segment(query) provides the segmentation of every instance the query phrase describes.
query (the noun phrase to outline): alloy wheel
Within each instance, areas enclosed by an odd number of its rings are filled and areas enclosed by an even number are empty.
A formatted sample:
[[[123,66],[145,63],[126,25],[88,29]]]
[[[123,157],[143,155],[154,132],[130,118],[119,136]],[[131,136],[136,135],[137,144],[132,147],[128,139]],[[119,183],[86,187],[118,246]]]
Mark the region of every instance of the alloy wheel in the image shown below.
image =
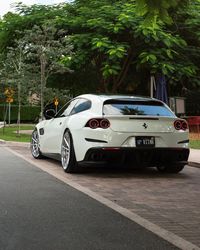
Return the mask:
[[[66,132],[63,137],[62,145],[61,154],[61,158],[63,169],[65,170],[67,169],[69,165],[70,155],[70,136],[68,132]]]
[[[37,158],[40,157],[41,153],[40,155],[40,147],[39,138],[37,130],[35,130],[35,132],[34,130],[32,134],[31,145],[31,150],[33,157]]]

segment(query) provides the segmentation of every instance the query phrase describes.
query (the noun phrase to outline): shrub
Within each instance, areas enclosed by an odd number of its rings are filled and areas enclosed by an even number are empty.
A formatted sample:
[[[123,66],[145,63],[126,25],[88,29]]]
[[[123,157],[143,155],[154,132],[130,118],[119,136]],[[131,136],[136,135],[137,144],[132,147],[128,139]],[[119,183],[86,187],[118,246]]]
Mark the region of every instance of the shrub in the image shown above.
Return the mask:
[[[24,122],[34,122],[34,123],[38,121],[40,112],[40,107],[38,106],[30,106],[26,105],[22,106],[21,107],[21,121]],[[18,112],[18,106],[16,105],[11,105],[10,120],[13,123],[17,122]],[[3,121],[6,115],[6,121],[8,121],[8,104],[4,105],[0,105],[0,120]]]

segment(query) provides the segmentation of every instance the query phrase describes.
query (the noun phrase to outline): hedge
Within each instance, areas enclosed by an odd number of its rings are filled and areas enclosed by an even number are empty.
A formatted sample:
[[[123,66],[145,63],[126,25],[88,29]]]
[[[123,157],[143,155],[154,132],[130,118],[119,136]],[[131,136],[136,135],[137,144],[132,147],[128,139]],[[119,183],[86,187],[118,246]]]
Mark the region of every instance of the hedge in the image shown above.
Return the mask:
[[[38,122],[40,111],[40,107],[38,106],[31,106],[25,105],[27,106],[21,106],[21,121],[24,122]],[[16,105],[11,105],[10,120],[13,123],[17,122],[18,112],[18,106]],[[2,105],[1,103],[0,108],[0,121],[3,121],[6,113],[7,113],[6,120],[7,122],[8,120],[8,105]]]

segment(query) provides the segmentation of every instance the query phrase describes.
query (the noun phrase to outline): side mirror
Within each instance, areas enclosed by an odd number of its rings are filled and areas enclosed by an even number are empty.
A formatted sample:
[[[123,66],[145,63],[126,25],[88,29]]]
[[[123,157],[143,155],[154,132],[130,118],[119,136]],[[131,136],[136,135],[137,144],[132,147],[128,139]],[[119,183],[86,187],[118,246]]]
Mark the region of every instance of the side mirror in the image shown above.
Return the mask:
[[[44,111],[44,116],[46,120],[48,120],[54,117],[56,113],[54,109],[46,109],[48,110]]]

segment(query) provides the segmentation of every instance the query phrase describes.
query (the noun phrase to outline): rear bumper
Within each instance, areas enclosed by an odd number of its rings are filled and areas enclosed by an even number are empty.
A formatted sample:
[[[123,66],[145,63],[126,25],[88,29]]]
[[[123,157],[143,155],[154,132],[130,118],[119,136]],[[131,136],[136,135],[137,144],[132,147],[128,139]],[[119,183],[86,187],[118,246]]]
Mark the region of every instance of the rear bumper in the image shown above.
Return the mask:
[[[118,148],[109,148],[103,147],[105,148],[91,148],[87,151],[84,159],[81,163],[105,163],[121,165],[122,164],[141,167],[141,166],[148,167],[167,165],[173,164],[174,165],[186,165],[189,155],[189,149],[187,148],[130,148],[126,148],[122,147]]]

